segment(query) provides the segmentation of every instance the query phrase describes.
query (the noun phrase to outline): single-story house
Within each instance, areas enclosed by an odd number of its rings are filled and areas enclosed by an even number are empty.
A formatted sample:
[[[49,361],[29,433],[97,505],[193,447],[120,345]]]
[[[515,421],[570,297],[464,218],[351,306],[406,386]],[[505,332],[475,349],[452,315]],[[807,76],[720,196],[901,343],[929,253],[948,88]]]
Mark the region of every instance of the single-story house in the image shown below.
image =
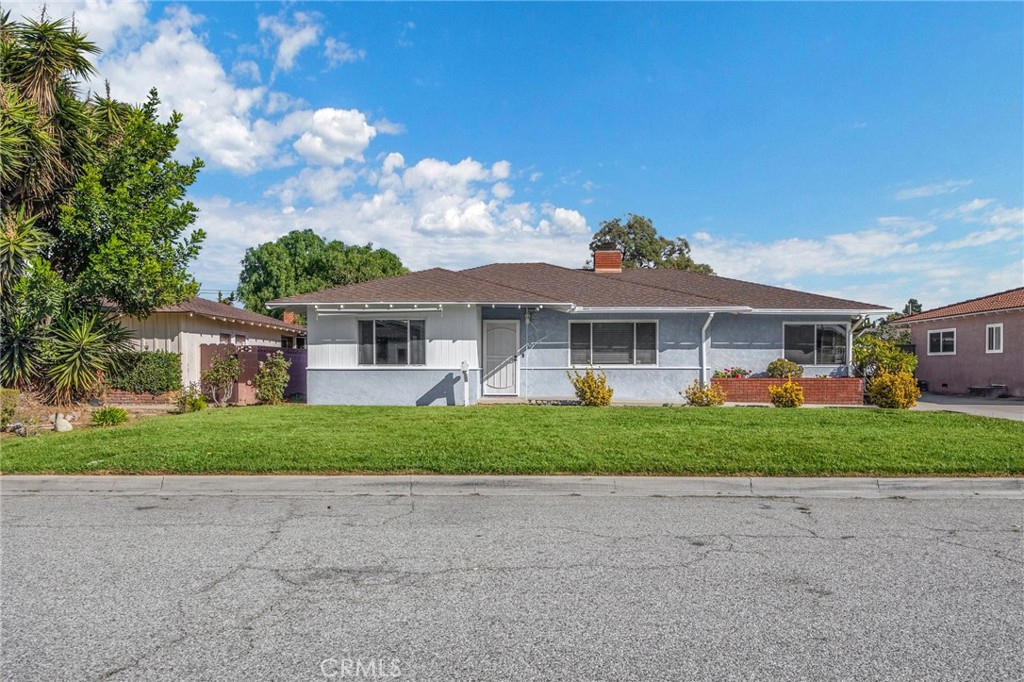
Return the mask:
[[[1024,397],[1024,287],[1022,287],[929,310],[899,319],[894,325],[909,327],[918,360],[917,378],[928,383],[929,392],[962,394],[976,392]]]
[[[305,327],[231,305],[196,297],[184,302],[158,308],[147,318],[142,319],[126,316],[121,318],[122,325],[134,333],[132,343],[139,350],[157,350],[181,353],[183,386],[200,380],[200,344],[225,344],[285,347],[302,347],[305,342]]]
[[[716,368],[740,366],[762,373],[770,361],[784,356],[805,366],[806,376],[846,376],[851,364],[853,327],[866,315],[887,312],[884,307],[721,277],[668,269],[622,269],[619,251],[598,251],[594,270],[576,270],[543,263],[500,263],[459,271],[438,268],[271,301],[268,306],[306,314],[308,330],[307,401],[312,404],[471,404],[483,398],[530,400],[574,398],[566,370],[591,366],[605,371],[617,401],[680,401],[679,392],[696,379],[706,382]]]

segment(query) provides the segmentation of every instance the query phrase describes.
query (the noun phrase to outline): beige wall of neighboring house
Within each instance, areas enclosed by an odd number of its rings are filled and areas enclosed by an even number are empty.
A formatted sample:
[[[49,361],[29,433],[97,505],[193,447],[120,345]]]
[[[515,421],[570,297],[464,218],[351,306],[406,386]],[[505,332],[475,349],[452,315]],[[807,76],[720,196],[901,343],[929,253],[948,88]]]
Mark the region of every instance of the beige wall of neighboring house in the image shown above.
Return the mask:
[[[182,358],[182,385],[200,381],[200,345],[210,343],[230,343],[281,347],[282,337],[290,335],[279,330],[227,320],[215,320],[199,315],[180,312],[158,312],[145,319],[126,317],[121,318],[124,327],[134,332],[133,346],[140,350],[157,350],[180,353]]]
[[[918,359],[917,377],[929,383],[929,391],[937,393],[968,393],[972,387],[986,387],[994,385],[1005,385],[1007,394],[1024,398],[1024,309],[925,320],[910,324],[912,339]],[[930,348],[930,334],[937,334],[953,332],[954,348],[952,353]],[[1000,324],[1001,352],[990,352],[988,327]]]

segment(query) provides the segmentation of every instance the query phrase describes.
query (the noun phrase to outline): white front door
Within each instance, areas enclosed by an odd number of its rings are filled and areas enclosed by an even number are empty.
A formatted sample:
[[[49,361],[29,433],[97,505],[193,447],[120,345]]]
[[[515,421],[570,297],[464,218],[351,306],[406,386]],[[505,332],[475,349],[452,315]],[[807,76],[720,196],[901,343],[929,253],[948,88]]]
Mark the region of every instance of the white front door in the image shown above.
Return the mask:
[[[515,320],[510,321],[486,320],[483,323],[484,339],[484,380],[483,395],[518,395],[518,378],[519,321]]]

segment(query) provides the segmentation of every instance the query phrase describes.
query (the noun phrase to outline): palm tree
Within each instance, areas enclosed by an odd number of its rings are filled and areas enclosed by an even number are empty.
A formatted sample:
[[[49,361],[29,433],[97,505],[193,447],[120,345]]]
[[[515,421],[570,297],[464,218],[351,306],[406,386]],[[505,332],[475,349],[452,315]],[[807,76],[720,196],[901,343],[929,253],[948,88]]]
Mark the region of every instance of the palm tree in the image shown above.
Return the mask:
[[[37,20],[13,22],[9,11],[0,13],[0,143],[2,150],[0,176],[3,205],[24,204],[31,214],[50,213],[59,202],[52,201],[53,193],[62,194],[73,184],[77,170],[95,155],[95,135],[90,107],[77,97],[77,85],[95,72],[88,55],[98,54],[98,48],[65,19],[47,20],[44,15]]]

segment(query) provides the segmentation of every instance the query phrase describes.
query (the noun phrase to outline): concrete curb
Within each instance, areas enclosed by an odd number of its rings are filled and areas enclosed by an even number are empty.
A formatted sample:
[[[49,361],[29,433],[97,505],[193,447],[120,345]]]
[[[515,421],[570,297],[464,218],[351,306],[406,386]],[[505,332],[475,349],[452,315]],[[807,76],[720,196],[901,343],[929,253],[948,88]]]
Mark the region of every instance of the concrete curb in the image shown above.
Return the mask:
[[[126,495],[185,496],[476,496],[759,497],[840,498],[907,498],[911,499],[948,498],[991,498],[1024,500],[1024,478],[791,478],[769,477],[593,477],[571,476],[446,476],[424,475],[372,476],[32,476],[0,475],[0,496]]]

